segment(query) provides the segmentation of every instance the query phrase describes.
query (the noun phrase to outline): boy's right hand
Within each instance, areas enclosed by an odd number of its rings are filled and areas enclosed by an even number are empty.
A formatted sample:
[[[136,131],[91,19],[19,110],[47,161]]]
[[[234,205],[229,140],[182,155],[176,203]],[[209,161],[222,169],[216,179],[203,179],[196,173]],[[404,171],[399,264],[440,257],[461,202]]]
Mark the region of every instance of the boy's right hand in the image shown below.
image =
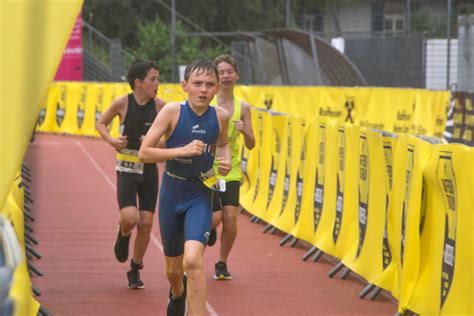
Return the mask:
[[[189,157],[198,156],[202,154],[204,149],[204,144],[202,141],[198,140],[193,140],[192,142],[182,147],[182,156],[185,157]]]
[[[113,138],[111,145],[118,151],[126,147],[128,142],[127,140],[127,136],[120,136],[117,138]]]

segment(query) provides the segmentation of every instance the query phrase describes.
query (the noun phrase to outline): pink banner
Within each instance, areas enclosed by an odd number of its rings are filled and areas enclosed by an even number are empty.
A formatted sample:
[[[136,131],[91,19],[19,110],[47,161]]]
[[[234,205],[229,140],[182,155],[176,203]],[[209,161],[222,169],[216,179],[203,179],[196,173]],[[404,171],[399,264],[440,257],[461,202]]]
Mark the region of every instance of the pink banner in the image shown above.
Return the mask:
[[[66,47],[60,64],[56,73],[55,80],[74,81],[81,81],[83,78],[83,59],[82,36],[82,19],[81,14],[79,14]]]

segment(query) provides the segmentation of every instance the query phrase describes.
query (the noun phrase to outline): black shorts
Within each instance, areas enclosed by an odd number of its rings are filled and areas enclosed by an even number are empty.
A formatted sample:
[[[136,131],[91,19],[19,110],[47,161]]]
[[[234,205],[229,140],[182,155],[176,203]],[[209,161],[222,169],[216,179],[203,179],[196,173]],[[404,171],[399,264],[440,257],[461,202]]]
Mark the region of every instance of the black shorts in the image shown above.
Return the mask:
[[[223,207],[228,205],[235,206],[239,206],[240,189],[241,181],[230,181],[226,183],[226,192],[219,192],[213,191],[213,200],[212,205],[214,213],[216,211],[222,210]]]
[[[146,166],[143,175],[132,174],[123,172],[117,171],[117,197],[120,210],[121,209],[131,206],[137,207],[137,194],[138,196],[138,210],[145,211],[155,212],[157,202],[158,190],[158,174],[156,166]]]

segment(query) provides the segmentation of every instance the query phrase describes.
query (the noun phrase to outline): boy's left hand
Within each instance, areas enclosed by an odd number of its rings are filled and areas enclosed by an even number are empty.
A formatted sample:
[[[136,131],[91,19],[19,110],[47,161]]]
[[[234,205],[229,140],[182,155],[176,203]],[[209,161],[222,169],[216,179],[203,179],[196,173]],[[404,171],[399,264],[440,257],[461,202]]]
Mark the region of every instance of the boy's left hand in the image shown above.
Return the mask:
[[[242,133],[244,128],[244,122],[241,120],[234,120],[233,123],[234,121],[234,126],[236,130]]]
[[[231,168],[230,162],[228,161],[223,157],[216,157],[215,159],[218,163],[218,173],[223,176],[225,176],[230,172]]]

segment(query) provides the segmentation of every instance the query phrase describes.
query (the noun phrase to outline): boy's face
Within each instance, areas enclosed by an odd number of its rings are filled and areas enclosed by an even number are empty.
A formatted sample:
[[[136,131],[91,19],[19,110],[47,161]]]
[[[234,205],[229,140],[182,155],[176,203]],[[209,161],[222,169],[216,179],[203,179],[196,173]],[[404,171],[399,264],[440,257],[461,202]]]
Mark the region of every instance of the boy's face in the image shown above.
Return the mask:
[[[239,79],[239,75],[232,66],[232,65],[226,62],[222,62],[218,64],[217,69],[218,69],[220,86],[224,88],[232,88],[235,84],[238,79]]]
[[[188,80],[184,80],[182,83],[183,90],[188,94],[188,99],[191,104],[196,107],[200,108],[207,107],[218,91],[219,87],[218,81],[216,76],[214,72],[208,72],[201,69],[195,69],[189,76]]]
[[[155,98],[158,91],[159,81],[159,71],[153,68],[149,69],[146,76],[143,80],[144,81],[137,79],[135,81],[135,90],[139,89],[146,95],[150,98]]]

